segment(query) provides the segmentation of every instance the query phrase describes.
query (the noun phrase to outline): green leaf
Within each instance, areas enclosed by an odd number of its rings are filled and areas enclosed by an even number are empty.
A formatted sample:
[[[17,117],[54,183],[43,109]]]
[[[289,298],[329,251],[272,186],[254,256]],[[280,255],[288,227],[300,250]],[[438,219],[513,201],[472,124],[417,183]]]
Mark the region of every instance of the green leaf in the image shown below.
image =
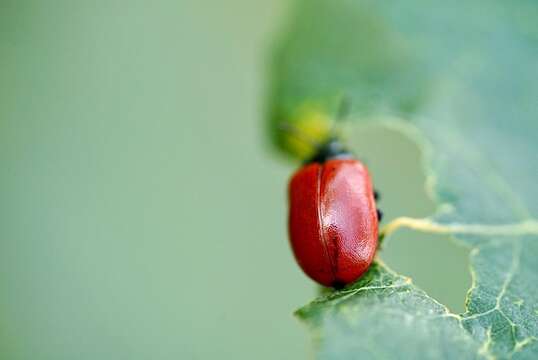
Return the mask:
[[[398,358],[421,359],[447,358],[460,359],[471,359],[480,358],[478,354],[480,350],[469,334],[463,329],[460,317],[450,314],[446,308],[412,285],[410,279],[396,274],[376,262],[366,274],[355,284],[344,290],[326,295],[297,311],[297,315],[310,323],[313,332],[322,345],[320,349],[320,357],[329,359],[378,358]]]
[[[288,27],[278,46],[273,67],[270,120],[276,145],[289,152],[276,125],[281,121],[296,122],[296,109],[313,103],[330,117],[335,113],[336,99],[346,96],[351,102],[351,118],[357,122],[377,122],[399,129],[416,140],[422,148],[429,179],[429,189],[439,206],[439,211],[429,219],[399,219],[385,230],[388,235],[402,225],[431,233],[447,233],[470,248],[473,285],[468,294],[465,314],[451,314],[441,305],[402,277],[377,263],[365,277],[348,289],[322,297],[298,311],[298,315],[308,323],[318,345],[319,357],[325,359],[374,358],[519,358],[538,359],[538,3],[529,0],[503,1],[456,0],[452,1],[300,0]]]

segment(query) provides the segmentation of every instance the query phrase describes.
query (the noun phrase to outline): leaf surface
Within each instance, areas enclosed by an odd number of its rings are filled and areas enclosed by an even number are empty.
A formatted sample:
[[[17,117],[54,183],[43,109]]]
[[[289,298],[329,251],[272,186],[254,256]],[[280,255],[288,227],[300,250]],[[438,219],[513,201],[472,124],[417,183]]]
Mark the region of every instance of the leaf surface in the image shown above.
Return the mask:
[[[470,248],[473,286],[468,292],[465,314],[452,314],[405,278],[392,272],[383,264],[376,264],[365,277],[348,289],[321,297],[297,312],[308,323],[317,341],[320,359],[379,358],[519,358],[538,359],[538,4],[533,1],[439,1],[309,0],[299,2],[277,49],[274,63],[270,119],[276,143],[285,151],[291,151],[277,125],[280,121],[298,122],[297,110],[309,105],[331,118],[337,111],[339,98],[346,97],[351,103],[350,118],[357,122],[378,122],[400,129],[415,139],[423,150],[431,194],[439,205],[439,211],[427,220],[404,219],[392,225],[389,233],[402,225],[426,232],[447,233]]]

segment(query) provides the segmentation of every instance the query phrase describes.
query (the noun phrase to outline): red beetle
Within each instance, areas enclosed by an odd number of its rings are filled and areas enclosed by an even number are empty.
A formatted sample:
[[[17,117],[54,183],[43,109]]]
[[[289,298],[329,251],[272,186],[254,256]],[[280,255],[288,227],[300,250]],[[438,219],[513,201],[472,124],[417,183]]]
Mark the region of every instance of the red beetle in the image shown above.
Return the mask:
[[[309,161],[294,174],[289,183],[289,234],[291,246],[298,264],[309,277],[324,286],[340,288],[358,279],[369,267],[373,260],[378,245],[378,223],[382,213],[376,209],[376,195],[366,166],[356,159],[336,140],[332,139],[319,149],[315,157]]]

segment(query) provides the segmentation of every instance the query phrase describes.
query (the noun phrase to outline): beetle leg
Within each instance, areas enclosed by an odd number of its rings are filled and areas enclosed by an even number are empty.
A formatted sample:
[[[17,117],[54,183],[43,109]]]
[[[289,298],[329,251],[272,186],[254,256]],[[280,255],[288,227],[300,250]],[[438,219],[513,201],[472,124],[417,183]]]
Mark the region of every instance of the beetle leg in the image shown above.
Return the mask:
[[[380,194],[375,188],[373,192],[374,198],[375,200],[379,200],[380,198]]]
[[[335,280],[332,285],[332,287],[336,290],[340,290],[344,288],[346,284],[337,280]]]
[[[383,217],[383,213],[380,209],[376,209],[378,219],[379,223],[381,221]]]

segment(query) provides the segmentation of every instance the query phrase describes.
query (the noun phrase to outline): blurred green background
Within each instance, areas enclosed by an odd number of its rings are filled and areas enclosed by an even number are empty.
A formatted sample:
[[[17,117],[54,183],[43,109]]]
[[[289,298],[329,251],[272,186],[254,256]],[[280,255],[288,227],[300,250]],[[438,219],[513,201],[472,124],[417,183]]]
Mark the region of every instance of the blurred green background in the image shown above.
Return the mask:
[[[4,359],[299,359],[313,356],[305,331],[291,312],[317,294],[316,286],[299,271],[288,247],[286,233],[286,180],[297,165],[285,160],[268,146],[264,114],[264,101],[270,45],[289,8],[288,1],[98,1],[0,1],[0,343]],[[389,219],[399,215],[426,216],[436,209],[423,190],[424,176],[420,162],[420,151],[412,141],[392,130],[366,127],[353,130],[352,139],[357,142],[383,196],[381,205]],[[392,268],[407,275],[454,311],[462,311],[464,294],[470,283],[465,250],[443,239],[404,231],[391,238],[381,256]]]

